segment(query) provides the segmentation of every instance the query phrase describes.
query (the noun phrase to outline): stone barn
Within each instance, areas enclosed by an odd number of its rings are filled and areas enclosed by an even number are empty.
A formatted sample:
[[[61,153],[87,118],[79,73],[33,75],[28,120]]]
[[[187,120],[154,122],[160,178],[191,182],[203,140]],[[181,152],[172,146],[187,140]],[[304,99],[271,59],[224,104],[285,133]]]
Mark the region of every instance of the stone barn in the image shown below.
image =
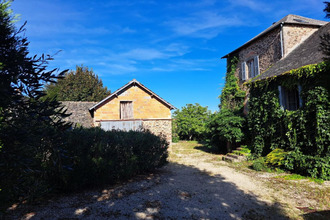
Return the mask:
[[[172,135],[172,127],[171,110],[176,108],[175,107],[134,79],[101,101],[93,105],[89,110],[92,117],[93,126],[99,126],[106,130],[118,129],[123,130],[137,130],[143,128],[148,129],[153,133],[157,135],[162,134],[166,136],[167,140],[171,143]]]

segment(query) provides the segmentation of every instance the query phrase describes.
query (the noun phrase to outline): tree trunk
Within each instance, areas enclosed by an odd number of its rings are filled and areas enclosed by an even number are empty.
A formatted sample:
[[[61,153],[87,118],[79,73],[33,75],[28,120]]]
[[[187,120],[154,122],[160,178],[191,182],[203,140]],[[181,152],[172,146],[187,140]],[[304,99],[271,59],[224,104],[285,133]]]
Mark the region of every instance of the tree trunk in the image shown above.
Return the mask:
[[[228,141],[226,145],[227,151],[227,153],[230,153],[232,149],[232,144],[229,142]]]

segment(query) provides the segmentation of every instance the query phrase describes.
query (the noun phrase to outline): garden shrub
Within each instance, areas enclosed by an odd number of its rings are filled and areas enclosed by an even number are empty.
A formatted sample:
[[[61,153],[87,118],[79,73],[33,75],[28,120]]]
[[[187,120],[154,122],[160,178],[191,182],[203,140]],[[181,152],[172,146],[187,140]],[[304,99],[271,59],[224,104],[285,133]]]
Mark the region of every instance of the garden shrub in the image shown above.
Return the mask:
[[[270,165],[274,167],[280,167],[284,165],[287,154],[288,153],[283,150],[284,149],[276,148],[266,156],[265,160],[266,164]]]
[[[68,138],[67,145],[65,149],[71,158],[71,170],[65,172],[61,175],[62,183],[58,189],[74,190],[111,183],[132,177],[134,175],[151,171],[165,164],[166,163],[168,143],[166,141],[165,137],[160,137],[153,134],[149,131],[119,131],[115,130],[111,131],[105,131],[99,128],[80,128],[68,132]]]
[[[262,157],[260,157],[253,161],[252,168],[253,169],[257,171],[267,171],[270,169],[267,166],[267,165],[264,158]]]

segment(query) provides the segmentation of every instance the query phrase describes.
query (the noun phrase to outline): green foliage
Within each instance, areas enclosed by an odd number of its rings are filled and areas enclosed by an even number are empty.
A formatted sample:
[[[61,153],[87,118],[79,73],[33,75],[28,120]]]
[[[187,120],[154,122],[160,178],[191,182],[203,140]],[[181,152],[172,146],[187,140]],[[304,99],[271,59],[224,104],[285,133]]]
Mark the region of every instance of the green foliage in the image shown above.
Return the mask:
[[[66,71],[56,74],[56,69],[50,71],[46,71],[47,64],[51,57],[42,55],[39,59],[37,56],[31,57],[28,54],[28,42],[26,37],[22,36],[22,32],[24,32],[24,26],[17,30],[14,25],[14,21],[15,17],[9,8],[10,2],[0,1],[0,61],[1,65],[0,72],[0,138],[1,142],[0,161],[0,209],[6,204],[17,198],[26,199],[45,193],[50,188],[46,183],[45,179],[49,175],[60,172],[63,168],[62,163],[62,158],[63,154],[62,147],[64,143],[62,139],[62,134],[71,125],[64,122],[62,118],[67,116],[58,102],[53,100],[43,99],[43,82],[51,83],[55,81],[59,75],[63,75]],[[45,169],[45,164],[49,164],[49,169]]]
[[[228,142],[232,143],[236,143],[242,141],[244,137],[243,129],[245,125],[245,118],[234,113],[230,110],[226,109],[222,109],[219,113],[214,113],[211,117],[207,125],[208,129],[209,136],[208,138],[210,143],[209,144],[213,146],[217,146],[220,151],[225,151],[226,143]]]
[[[129,178],[135,175],[151,171],[165,164],[166,163],[168,144],[165,138],[157,136],[148,131],[139,132],[135,131],[123,132],[125,131],[105,131],[99,128],[79,128],[68,132],[68,140],[65,149],[70,157],[71,170],[67,171],[54,178],[61,179],[62,184],[58,186],[61,190],[74,190],[111,183],[121,180]]]
[[[219,97],[220,97],[221,104],[220,105],[220,109],[229,109],[233,111],[235,111],[240,110],[243,106],[243,102],[246,94],[245,91],[241,90],[241,89],[238,84],[238,80],[236,76],[235,77],[235,72],[237,67],[238,59],[237,57],[231,57],[233,58],[228,58],[228,63],[226,77],[226,82],[221,94]]]
[[[110,91],[107,90],[107,87],[103,87],[102,80],[98,78],[98,76],[94,73],[92,69],[90,70],[82,65],[80,66],[76,66],[76,71],[71,71],[66,74],[64,78],[60,78],[57,82],[46,85],[46,89],[47,97],[54,98],[60,101],[100,101],[109,95],[110,95]]]
[[[205,137],[206,131],[206,124],[209,119],[211,112],[206,108],[208,107],[203,107],[197,103],[194,105],[189,103],[180,110],[179,109],[175,111],[173,116],[174,120],[173,123],[174,129],[173,136],[178,135],[181,140],[201,140]]]
[[[287,154],[283,149],[278,148],[276,149],[275,149],[266,156],[265,160],[266,164],[267,164],[274,167],[282,167],[285,162],[285,161]]]
[[[228,63],[226,77],[226,82],[221,94],[219,97],[221,102],[220,107],[220,112],[213,114],[207,124],[208,132],[208,137],[207,141],[209,145],[216,147],[223,152],[229,151],[228,144],[236,144],[237,142],[241,142],[244,138],[244,131],[246,123],[246,120],[242,113],[243,104],[245,96],[245,92],[240,88],[238,84],[238,80],[235,75],[236,70],[238,61],[238,57],[232,57],[228,59]]]
[[[322,62],[314,65],[308,65],[295,70],[291,70],[283,75],[266,80],[260,80],[249,84],[250,88],[250,93],[248,121],[249,133],[251,140],[251,148],[253,153],[257,156],[264,156],[268,154],[273,150],[279,148],[289,153],[286,157],[284,164],[285,168],[289,170],[314,177],[329,178],[329,168],[326,162],[330,155],[330,114],[329,91],[329,75],[330,65],[326,62]],[[282,110],[279,104],[279,99],[278,84],[289,88],[296,87],[301,84],[302,90],[300,95],[303,101],[303,106],[299,109],[295,111]],[[282,159],[280,164],[283,165]]]
[[[314,178],[320,178],[326,180],[330,180],[330,156],[324,157],[305,155],[300,152],[296,152],[292,151],[288,152],[285,163],[284,164],[286,169],[306,176],[310,176]]]
[[[261,171],[268,172],[271,170],[269,169],[271,168],[267,167],[267,165],[264,158],[262,157],[259,158],[253,161],[252,168],[253,169],[257,171]]]

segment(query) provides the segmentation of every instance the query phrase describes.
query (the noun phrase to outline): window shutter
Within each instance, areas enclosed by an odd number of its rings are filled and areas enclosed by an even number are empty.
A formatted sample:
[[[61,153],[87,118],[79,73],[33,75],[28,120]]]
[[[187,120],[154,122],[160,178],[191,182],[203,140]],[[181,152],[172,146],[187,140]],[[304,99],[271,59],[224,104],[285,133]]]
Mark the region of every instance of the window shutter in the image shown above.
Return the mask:
[[[246,62],[242,62],[241,64],[241,68],[242,76],[241,74],[242,80],[246,80]]]
[[[279,103],[281,107],[281,109],[284,109],[284,102],[282,92],[283,94],[282,87],[280,86],[278,86],[279,94]]]
[[[259,65],[259,57],[257,56],[255,57],[254,58],[254,69],[255,67],[254,72],[254,76],[252,77],[254,77],[260,74]]]
[[[299,103],[299,107],[302,107],[303,101],[301,96],[302,86],[300,85],[298,85],[298,91]]]
[[[123,101],[121,102],[120,103],[120,107],[121,119],[133,119],[133,105],[131,101]]]

